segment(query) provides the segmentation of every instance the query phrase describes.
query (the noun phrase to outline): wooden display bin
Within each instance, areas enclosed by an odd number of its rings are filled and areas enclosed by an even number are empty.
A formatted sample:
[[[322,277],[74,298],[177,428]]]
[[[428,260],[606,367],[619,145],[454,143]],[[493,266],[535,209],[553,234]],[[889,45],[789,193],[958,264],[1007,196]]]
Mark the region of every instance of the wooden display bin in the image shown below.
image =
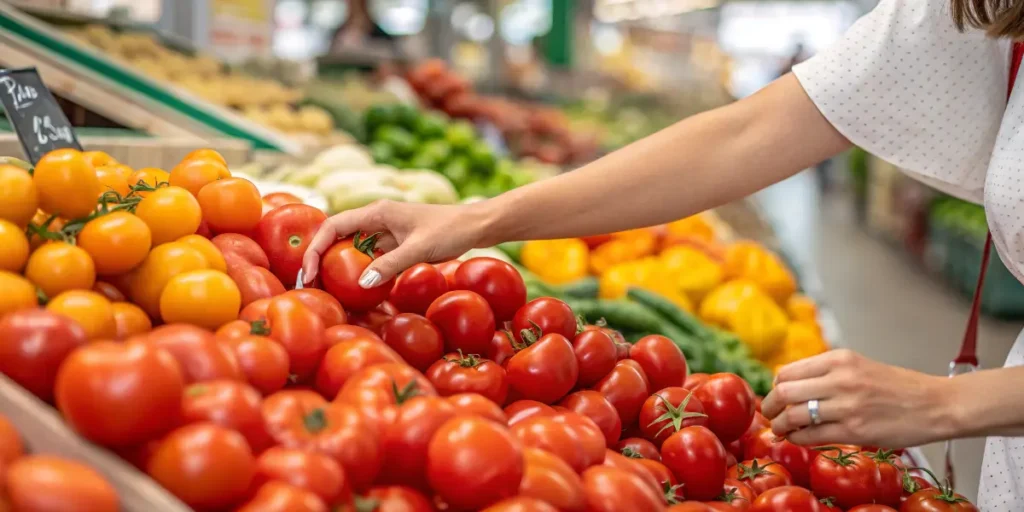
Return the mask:
[[[158,138],[119,136],[96,136],[84,135],[79,138],[84,149],[104,151],[120,162],[135,168],[155,167],[170,171],[186,155],[193,150],[200,148],[213,148],[223,155],[230,166],[242,165],[250,161],[251,153],[251,145],[246,141],[239,139],[217,139],[205,140],[187,137],[173,138]],[[0,156],[12,156],[23,158],[23,148],[14,133],[0,134]]]

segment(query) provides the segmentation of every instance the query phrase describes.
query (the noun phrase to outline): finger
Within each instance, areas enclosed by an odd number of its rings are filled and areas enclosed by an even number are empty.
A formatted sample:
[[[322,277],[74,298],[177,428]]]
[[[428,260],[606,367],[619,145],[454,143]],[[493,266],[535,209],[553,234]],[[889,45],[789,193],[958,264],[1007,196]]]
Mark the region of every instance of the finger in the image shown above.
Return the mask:
[[[390,252],[397,248],[399,244],[395,237],[389,232],[384,232],[378,239],[375,245],[375,247],[385,253]]]
[[[320,257],[338,238],[347,236],[362,227],[369,230],[376,229],[376,226],[368,226],[369,218],[364,208],[359,208],[341,213],[330,218],[321,225],[304,253],[302,266],[304,282],[309,283],[317,276]]]
[[[834,367],[838,364],[839,355],[842,351],[837,350],[828,352],[807,358],[785,365],[778,371],[775,381],[776,386],[783,382],[803,380],[822,376],[826,374]]]
[[[376,258],[364,272],[359,281],[360,286],[364,288],[372,288],[391,279],[404,270],[413,265],[422,261],[421,251],[416,243],[405,242],[394,250]]]
[[[800,429],[787,435],[788,440],[795,444],[809,446],[817,446],[838,443],[846,443],[852,441],[851,436],[844,425],[838,423],[826,423],[821,425]]]
[[[827,399],[835,394],[835,385],[827,376],[802,380],[790,381],[780,383],[763,399],[761,412],[763,416],[770,420],[774,418],[789,406],[807,402],[812,399]]]
[[[812,426],[808,405],[804,402],[787,408],[775,417],[771,424],[772,432],[779,436],[783,436],[787,435],[791,432],[807,427]],[[822,425],[837,420],[837,410],[839,407],[834,400],[819,400],[819,414]]]

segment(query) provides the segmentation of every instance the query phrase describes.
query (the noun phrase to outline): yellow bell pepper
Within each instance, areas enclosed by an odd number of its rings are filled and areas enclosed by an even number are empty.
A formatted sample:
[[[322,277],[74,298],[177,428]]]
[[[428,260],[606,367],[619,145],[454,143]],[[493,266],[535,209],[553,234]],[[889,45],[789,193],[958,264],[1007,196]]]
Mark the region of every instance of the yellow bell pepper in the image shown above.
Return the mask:
[[[613,239],[597,247],[591,252],[590,265],[590,272],[596,275],[602,275],[615,265],[639,259],[653,254],[657,246],[657,238],[653,232],[636,230],[615,235]]]
[[[726,252],[725,263],[726,275],[730,278],[742,278],[749,279],[755,282],[769,295],[782,305],[796,290],[796,280],[779,257],[756,242],[737,242],[729,247]]]
[[[818,331],[816,324],[805,322],[791,322],[788,327],[786,336],[782,348],[764,363],[776,373],[778,369],[787,364],[826,352],[830,348]]]
[[[590,251],[586,244],[581,239],[560,239],[553,240],[528,241],[522,246],[521,259],[523,265],[546,282],[556,284],[561,284],[577,280],[588,275],[588,268]]]
[[[716,230],[710,212],[705,212],[671,222],[666,225],[668,234],[677,236],[682,235],[692,236],[705,241],[711,241],[716,239]]]
[[[765,360],[771,357],[781,349],[786,338],[789,322],[784,311],[772,298],[762,294],[758,294],[741,300],[735,309],[730,315],[727,324],[727,329],[737,335],[740,339],[749,349],[753,357],[760,360]]]
[[[694,303],[700,303],[712,290],[721,285],[724,279],[724,271],[723,266],[700,250],[690,246],[675,246],[666,249],[662,252],[659,258],[671,277],[669,278],[676,284],[675,288],[685,294]]]
[[[786,310],[791,320],[795,321],[812,322],[817,323],[817,306],[814,300],[802,294],[795,294],[786,301]]]
[[[642,286],[647,282],[651,281],[653,276],[658,271],[653,259],[647,258],[616,264],[599,277],[599,297],[605,299],[615,299],[624,297],[631,286]]]
[[[712,290],[701,303],[699,309],[699,317],[707,323],[727,329],[730,316],[739,306],[742,301],[753,296],[764,296],[764,293],[754,281],[740,279],[727,282]]]

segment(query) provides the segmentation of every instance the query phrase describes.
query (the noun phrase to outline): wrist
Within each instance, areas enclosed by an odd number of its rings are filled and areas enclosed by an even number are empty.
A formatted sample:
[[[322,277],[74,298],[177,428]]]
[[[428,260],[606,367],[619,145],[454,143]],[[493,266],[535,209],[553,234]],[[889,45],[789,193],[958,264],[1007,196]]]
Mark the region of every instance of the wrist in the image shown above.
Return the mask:
[[[503,201],[493,198],[467,205],[468,213],[467,217],[472,221],[474,236],[474,248],[487,248],[509,240],[507,230],[504,226],[505,220]]]
[[[931,403],[934,411],[930,423],[935,435],[933,437],[937,440],[943,440],[968,437],[974,428],[975,414],[970,406],[971,402],[964,389],[965,382],[960,378],[934,377],[933,383],[930,387]]]

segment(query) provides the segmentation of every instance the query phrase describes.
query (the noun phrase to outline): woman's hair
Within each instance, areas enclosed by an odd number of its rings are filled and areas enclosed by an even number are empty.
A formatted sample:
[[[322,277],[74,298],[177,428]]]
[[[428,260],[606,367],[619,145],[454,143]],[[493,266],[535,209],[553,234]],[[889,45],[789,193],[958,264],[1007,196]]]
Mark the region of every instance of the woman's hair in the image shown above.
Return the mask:
[[[984,30],[990,37],[1001,38],[1006,37],[1018,40],[1024,40],[1024,0],[951,0],[951,9],[954,22],[962,32],[967,26]]]

